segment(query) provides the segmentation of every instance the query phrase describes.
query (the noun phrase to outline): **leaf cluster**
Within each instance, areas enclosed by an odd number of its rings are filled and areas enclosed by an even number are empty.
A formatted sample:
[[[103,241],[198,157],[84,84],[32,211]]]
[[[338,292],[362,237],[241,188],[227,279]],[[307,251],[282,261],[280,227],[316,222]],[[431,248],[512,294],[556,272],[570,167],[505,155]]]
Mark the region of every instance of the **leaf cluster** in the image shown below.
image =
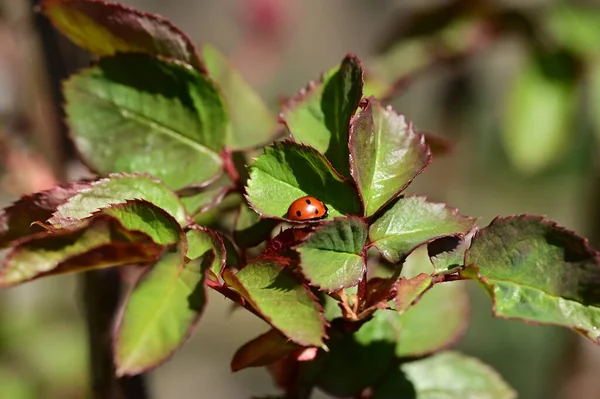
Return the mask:
[[[405,118],[368,93],[373,84],[358,58],[351,53],[321,78],[285,102],[280,111],[281,127],[267,106],[218,51],[208,45],[197,50],[183,33],[160,17],[112,3],[94,0],[49,0],[40,9],[69,39],[99,57],[97,64],[69,78],[64,85],[69,130],[83,161],[100,176],[94,181],[71,183],[21,198],[0,214],[0,248],[10,249],[0,268],[0,286],[12,286],[45,276],[121,266],[135,275],[116,320],[114,355],[118,375],[134,375],[161,365],[184,343],[200,320],[211,288],[268,323],[270,330],[242,346],[232,358],[232,371],[268,365],[276,383],[290,396],[307,397],[315,386],[338,397],[425,397],[433,390],[451,398],[477,397],[483,390],[495,398],[513,398],[515,392],[494,372],[474,359],[446,349],[460,337],[466,326],[468,305],[462,279],[476,280],[491,294],[495,316],[565,326],[598,343],[600,319],[600,254],[578,235],[542,218],[525,215],[495,219],[490,225],[478,230],[475,219],[422,197],[404,195],[406,188],[432,161],[428,139]],[[315,196],[330,209],[326,219],[299,221],[286,219],[289,204],[303,196]]]

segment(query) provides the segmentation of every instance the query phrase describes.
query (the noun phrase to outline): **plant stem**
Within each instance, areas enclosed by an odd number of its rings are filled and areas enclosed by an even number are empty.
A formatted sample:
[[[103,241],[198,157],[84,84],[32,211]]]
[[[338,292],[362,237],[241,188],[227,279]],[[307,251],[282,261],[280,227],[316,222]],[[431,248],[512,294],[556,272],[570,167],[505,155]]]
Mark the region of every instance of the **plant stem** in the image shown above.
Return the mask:
[[[83,299],[88,336],[88,344],[90,352],[90,374],[92,390],[92,399],[144,399],[148,398],[142,375],[120,378],[116,378],[112,347],[113,320],[119,305],[121,283],[120,278],[116,269],[93,270],[82,274],[81,283],[83,290]]]

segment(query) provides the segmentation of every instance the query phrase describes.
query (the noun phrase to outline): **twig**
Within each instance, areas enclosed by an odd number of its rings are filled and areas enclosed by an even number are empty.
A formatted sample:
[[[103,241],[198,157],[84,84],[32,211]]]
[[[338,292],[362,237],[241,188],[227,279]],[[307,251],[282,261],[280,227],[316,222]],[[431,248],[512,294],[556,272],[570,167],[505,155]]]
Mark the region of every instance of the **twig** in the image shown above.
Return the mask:
[[[97,399],[143,399],[148,398],[142,375],[120,378],[116,378],[112,347],[113,320],[119,305],[121,280],[116,269],[104,269],[83,273],[81,279],[81,285],[83,292],[84,307],[88,336],[88,344],[90,352],[90,368],[92,388],[92,398]]]

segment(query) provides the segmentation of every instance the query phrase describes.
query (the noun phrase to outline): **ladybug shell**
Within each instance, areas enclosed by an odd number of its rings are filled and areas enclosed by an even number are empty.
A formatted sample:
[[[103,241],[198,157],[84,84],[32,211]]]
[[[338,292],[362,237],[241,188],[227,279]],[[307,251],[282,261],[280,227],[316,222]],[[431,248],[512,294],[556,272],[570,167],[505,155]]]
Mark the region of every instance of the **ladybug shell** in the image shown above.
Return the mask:
[[[287,213],[287,218],[291,220],[300,221],[317,220],[325,218],[327,216],[328,212],[327,208],[323,202],[312,196],[305,196],[294,201],[290,206]]]

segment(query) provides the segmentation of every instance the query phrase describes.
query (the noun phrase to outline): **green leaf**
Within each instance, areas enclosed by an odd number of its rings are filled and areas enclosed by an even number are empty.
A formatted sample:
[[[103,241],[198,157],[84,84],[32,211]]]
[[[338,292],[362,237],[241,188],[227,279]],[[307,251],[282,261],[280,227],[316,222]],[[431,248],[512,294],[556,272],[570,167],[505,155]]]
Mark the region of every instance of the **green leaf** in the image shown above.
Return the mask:
[[[594,342],[600,344],[600,254],[590,246],[587,240],[553,222],[534,216],[517,216],[504,218],[497,218],[475,235],[465,257],[465,275],[475,278],[487,289],[493,300],[493,312],[496,317],[513,318],[529,322],[559,325],[575,330]]]
[[[395,354],[400,357],[409,357],[422,356],[433,353],[449,346],[458,340],[464,333],[468,323],[469,309],[469,302],[465,284],[461,282],[446,282],[436,284],[428,290],[424,285],[420,287],[423,291],[416,296],[421,298],[407,309],[397,309],[403,313],[387,311],[388,317],[393,318],[393,324],[400,338],[396,345]],[[422,248],[412,254],[404,265],[402,275],[409,278],[413,278],[432,273],[433,269],[427,253],[426,248]]]
[[[317,368],[317,386],[322,390],[337,397],[355,397],[366,388],[371,386],[383,377],[392,364],[394,356],[394,343],[397,338],[389,334],[390,330],[380,325],[387,321],[380,318],[377,311],[371,320],[366,323],[355,333],[339,333],[332,331],[332,337],[327,343],[329,351],[319,351],[317,358],[311,366]]]
[[[249,202],[256,212],[265,217],[285,218],[289,207],[296,199],[308,195],[314,196],[326,204],[329,210],[329,217],[360,213],[360,203],[355,188],[343,180],[332,168],[323,155],[312,148],[291,142],[284,141],[265,148],[265,153],[257,158],[251,169],[247,190]]]
[[[331,292],[356,285],[364,276],[366,266],[363,251],[367,236],[367,226],[363,220],[355,217],[337,218],[333,221],[322,225],[295,249],[300,253],[300,263],[302,272],[312,285],[322,290]]]
[[[274,219],[263,219],[255,212],[247,206],[244,202],[240,207],[235,224],[235,228],[233,232],[233,237],[237,245],[241,248],[250,248],[256,246],[270,237],[271,232],[277,223]]]
[[[468,323],[469,303],[464,284],[459,282],[437,283],[431,276],[433,269],[429,259],[426,247],[420,247],[409,256],[403,266],[401,271],[402,277],[396,281],[395,289],[396,295],[394,303],[396,310],[378,310],[374,313],[379,319],[377,337],[383,334],[389,337],[395,337],[395,355],[399,357],[414,357],[427,355],[447,347],[455,342],[462,336]]]
[[[502,378],[495,370],[478,360],[453,351],[448,351],[433,356],[401,364],[400,369],[393,373],[382,383],[374,387],[372,399],[395,399],[399,398],[432,399],[442,398],[447,399],[516,399],[516,393]]]
[[[231,362],[231,370],[234,372],[250,367],[259,367],[271,364],[279,360],[302,347],[292,342],[285,336],[275,329],[272,329],[267,332],[252,340],[245,344],[237,350]]]
[[[439,274],[452,273],[458,267],[463,265],[466,250],[469,248],[473,234],[471,231],[467,236],[458,235],[454,236],[447,236],[433,242],[428,245],[428,248],[430,259],[434,268],[435,274]],[[448,246],[441,251],[437,249],[433,250],[436,254],[432,254],[432,246]],[[448,241],[439,244],[436,241],[443,241]]]
[[[207,226],[224,225],[229,226],[233,225],[235,217],[235,211],[244,201],[244,197],[242,193],[237,191],[230,191],[222,200],[213,207],[202,212],[194,214],[194,220],[197,225]]]
[[[47,17],[57,29],[77,45],[99,56],[108,56],[120,53],[145,53],[155,56],[159,55],[185,62],[203,71],[204,69],[197,56],[193,44],[185,34],[167,20],[157,15],[141,12],[135,9],[116,3],[104,1],[76,0],[45,0],[41,6],[41,11]]]
[[[422,135],[416,133],[403,116],[396,113],[390,108],[385,108],[376,100],[370,99],[365,107],[351,123],[350,137],[351,171],[360,191],[366,216],[371,216],[386,203],[399,195],[412,181],[416,176],[424,170],[431,160],[431,155]]]
[[[181,200],[189,214],[194,217],[200,214],[208,211],[218,206],[225,196],[230,191],[230,187],[216,187],[210,186],[196,194],[191,196],[181,197]]]
[[[181,189],[177,192],[187,212],[194,217],[200,214],[208,211],[218,206],[231,191],[234,185],[226,174],[222,174],[218,179],[207,186],[203,187],[197,187],[193,186]]]
[[[100,179],[78,189],[76,193],[68,198],[59,205],[48,222],[56,227],[65,227],[89,216],[101,209],[117,204],[123,204],[128,200],[143,199],[164,210],[179,222],[182,226],[189,223],[184,207],[175,193],[158,180],[150,176],[139,174],[113,174],[106,178]]]
[[[547,169],[558,162],[570,147],[573,135],[573,126],[577,102],[576,82],[574,78],[575,70],[574,62],[567,55],[558,54],[532,60],[515,79],[512,90],[507,97],[507,107],[503,125],[502,136],[508,158],[515,168],[522,173],[532,175]]]
[[[282,119],[296,141],[313,147],[326,156],[337,171],[344,176],[349,177],[349,165],[348,136],[350,119],[355,113],[362,95],[363,77],[362,67],[357,57],[353,55],[348,55],[343,60],[340,66],[329,72],[321,84],[314,84],[307,90],[303,90],[300,95],[288,102],[281,112]]]
[[[208,267],[207,272],[212,280],[218,281],[226,262],[226,252],[224,243],[220,236],[215,232],[207,228],[195,225],[192,225],[190,230],[186,231],[188,246],[188,250],[186,256],[189,260],[194,260],[204,256],[211,252],[213,254],[211,263]]]
[[[141,200],[126,200],[128,202],[109,206],[100,212],[115,217],[128,230],[133,230],[142,232],[148,235],[155,243],[163,245],[168,245],[177,243],[181,237],[182,231],[180,226],[175,219],[162,209],[149,202]]]
[[[64,229],[35,234],[16,246],[5,258],[0,269],[0,286],[16,285],[40,277],[65,273],[153,261],[159,256],[163,246],[155,243],[144,233],[126,230],[116,219],[107,215],[98,215],[84,221],[77,227],[73,229]]]
[[[324,309],[324,317],[329,321],[335,320],[334,319],[343,317],[343,315],[340,306],[340,302],[334,299],[328,295],[323,295],[321,302]]]
[[[422,197],[401,198],[391,205],[370,227],[369,235],[372,243],[389,262],[397,263],[403,259],[413,250],[420,245],[439,237],[461,233],[466,233],[474,224],[475,220],[461,215],[455,209],[447,208],[444,204],[428,202]]]
[[[82,189],[89,187],[89,183],[71,183],[69,184],[56,186],[49,190],[42,191],[31,195],[24,196],[10,206],[4,209],[0,217],[0,248],[10,247],[17,240],[22,239],[27,236],[45,231],[45,229],[35,222],[43,223],[47,221],[57,209],[58,206],[62,204]]]
[[[169,187],[176,189],[193,184],[201,184],[217,177],[221,170],[222,161],[217,153],[223,148],[228,124],[228,119],[222,98],[214,84],[198,72],[182,65],[140,54],[121,54],[114,57],[101,59],[97,65],[70,78],[64,85],[66,103],[65,108],[72,137],[83,159],[96,171],[104,174],[114,172],[146,172],[163,180]]]
[[[185,245],[180,245],[164,255],[158,262],[148,268],[135,285],[129,295],[117,321],[117,326],[114,350],[117,369],[116,373],[120,376],[137,374],[158,366],[165,361],[187,340],[200,317],[206,302],[206,295],[203,283],[205,272],[211,262],[212,254],[207,253],[196,259],[189,261],[185,259]]]
[[[226,140],[227,147],[233,150],[249,149],[271,142],[278,128],[277,120],[260,97],[233,66],[229,64],[226,58],[213,47],[205,44],[202,48],[202,54],[210,75],[218,84],[225,97],[232,123],[232,127]]]
[[[294,342],[303,346],[313,346],[322,347],[325,334],[324,326],[325,322],[320,306],[308,287],[302,284],[282,265],[276,259],[258,259],[248,264],[235,275],[228,269],[224,270],[223,277],[228,285],[236,290],[269,323]]]

